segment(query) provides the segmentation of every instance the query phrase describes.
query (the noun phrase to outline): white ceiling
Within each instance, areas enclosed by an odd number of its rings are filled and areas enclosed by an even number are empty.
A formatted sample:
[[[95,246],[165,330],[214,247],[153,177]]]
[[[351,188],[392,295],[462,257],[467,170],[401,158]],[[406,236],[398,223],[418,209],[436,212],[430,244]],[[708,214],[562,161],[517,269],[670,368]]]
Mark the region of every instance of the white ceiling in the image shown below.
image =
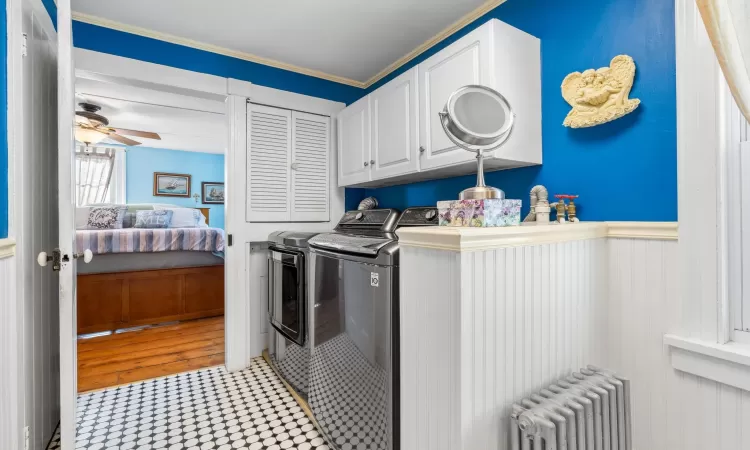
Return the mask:
[[[464,16],[486,2],[486,0],[188,0],[132,0],[124,1],[72,0],[74,11],[125,24],[229,49],[361,82],[365,82]]]
[[[108,118],[111,126],[146,131],[156,132],[161,136],[161,140],[154,140],[136,137],[131,138],[141,142],[146,147],[213,153],[224,153],[226,138],[226,126],[223,114],[214,110],[213,105],[196,107],[195,99],[138,88],[80,78],[76,79],[76,103],[84,101],[101,106],[100,114]],[[117,144],[116,141],[107,140],[106,142]],[[184,104],[187,108],[174,106]],[[218,103],[219,112],[222,104]]]

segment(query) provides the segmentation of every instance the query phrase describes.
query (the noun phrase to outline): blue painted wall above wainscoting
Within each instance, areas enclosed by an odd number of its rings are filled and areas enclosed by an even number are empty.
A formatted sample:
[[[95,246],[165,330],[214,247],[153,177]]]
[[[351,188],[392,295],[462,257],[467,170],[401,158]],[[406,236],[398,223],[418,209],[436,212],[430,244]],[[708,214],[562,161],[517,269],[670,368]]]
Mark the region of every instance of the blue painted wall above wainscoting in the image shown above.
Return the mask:
[[[547,0],[508,0],[370,89],[374,89],[443,48],[491,18],[497,18],[541,39],[542,64],[543,140],[543,166],[488,173],[487,182],[506,191],[508,197],[524,200],[524,211],[528,211],[529,189],[536,184],[545,184],[552,193],[580,194],[579,215],[585,220],[677,221],[677,186],[674,0],[602,0],[594,2]],[[570,108],[560,95],[561,80],[570,72],[605,66],[617,54],[627,54],[633,57],[637,66],[637,74],[631,97],[641,99],[641,106],[632,114],[614,122],[593,128],[575,130],[564,128],[561,123]],[[368,195],[375,195],[383,207],[405,208],[409,206],[433,205],[439,200],[456,199],[460,191],[475,184],[474,175],[377,189],[346,189],[347,207],[356,206],[358,199]]]
[[[153,196],[153,172],[162,172],[186,174],[191,175],[191,194],[196,193],[201,194],[201,182],[224,182],[224,154],[204,153],[143,147],[128,147],[126,157],[126,194],[128,203],[162,203],[173,204],[188,207],[210,207],[209,218],[209,225],[213,227],[224,228],[224,205],[196,203],[193,198],[186,198]]]

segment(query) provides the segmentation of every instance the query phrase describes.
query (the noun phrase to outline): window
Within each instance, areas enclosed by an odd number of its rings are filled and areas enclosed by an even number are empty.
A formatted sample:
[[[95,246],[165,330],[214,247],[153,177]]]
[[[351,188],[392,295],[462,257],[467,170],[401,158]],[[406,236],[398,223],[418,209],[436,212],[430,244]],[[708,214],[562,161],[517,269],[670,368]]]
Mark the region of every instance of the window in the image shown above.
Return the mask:
[[[76,151],[75,167],[76,171],[76,206],[80,206],[99,203],[125,203],[125,151],[107,147],[93,147],[77,146]]]
[[[726,125],[727,145],[727,183],[728,259],[729,297],[731,305],[730,314],[730,327],[733,331],[730,340],[750,344],[750,126],[741,113],[731,95],[727,93],[727,121]]]

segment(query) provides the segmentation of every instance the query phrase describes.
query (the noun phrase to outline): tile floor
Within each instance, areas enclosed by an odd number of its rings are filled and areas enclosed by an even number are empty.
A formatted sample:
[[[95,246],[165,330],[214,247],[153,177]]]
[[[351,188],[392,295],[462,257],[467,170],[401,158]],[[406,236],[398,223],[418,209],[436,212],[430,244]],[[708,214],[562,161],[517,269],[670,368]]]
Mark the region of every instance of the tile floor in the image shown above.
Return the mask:
[[[262,358],[256,358],[249,369],[230,374],[221,366],[79,395],[78,403],[77,432],[76,449],[85,450],[113,449],[228,450],[232,449],[269,450],[287,449],[310,450],[329,450],[325,441],[273,371]],[[59,437],[52,440],[48,449],[59,449]]]

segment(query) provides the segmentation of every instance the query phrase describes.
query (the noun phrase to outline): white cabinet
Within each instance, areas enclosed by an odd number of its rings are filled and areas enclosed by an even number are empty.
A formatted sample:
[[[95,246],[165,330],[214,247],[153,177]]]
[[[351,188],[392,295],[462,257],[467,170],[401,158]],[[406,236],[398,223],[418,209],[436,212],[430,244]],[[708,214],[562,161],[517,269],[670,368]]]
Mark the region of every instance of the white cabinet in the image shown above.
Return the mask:
[[[417,132],[418,120],[418,68],[406,72],[388,83],[373,93],[370,97],[372,111],[372,138],[370,162],[371,174],[371,180],[375,180],[412,173],[418,171],[419,137]]]
[[[473,84],[490,85],[490,69],[491,63],[490,50],[491,40],[490,35],[491,27],[484,26],[475,30],[426,60],[419,67],[421,120],[419,129],[420,143],[424,150],[421,155],[420,167],[424,170],[451,165],[461,162],[473,161],[476,157],[472,153],[458,147],[449,140],[442,128],[438,112],[442,111],[450,95],[460,87]]]
[[[246,221],[253,222],[322,221],[329,221],[329,188],[330,117],[253,104],[248,104],[247,152],[247,190]]]
[[[339,186],[380,186],[466,174],[476,173],[475,155],[456,146],[445,135],[438,114],[444,107],[450,95],[460,87],[473,84],[485,85],[497,90],[508,99],[516,115],[513,133],[502,147],[486,155],[485,167],[487,171],[542,164],[541,117],[541,78],[540,43],[538,39],[503,22],[493,19],[459,39],[416,66],[345,109],[339,116]]]
[[[370,117],[370,96],[366,96],[343,110],[338,117],[339,124],[338,129],[339,174],[338,181],[339,186],[351,185],[368,181],[370,180],[370,151],[371,139],[370,132],[371,128]]]

